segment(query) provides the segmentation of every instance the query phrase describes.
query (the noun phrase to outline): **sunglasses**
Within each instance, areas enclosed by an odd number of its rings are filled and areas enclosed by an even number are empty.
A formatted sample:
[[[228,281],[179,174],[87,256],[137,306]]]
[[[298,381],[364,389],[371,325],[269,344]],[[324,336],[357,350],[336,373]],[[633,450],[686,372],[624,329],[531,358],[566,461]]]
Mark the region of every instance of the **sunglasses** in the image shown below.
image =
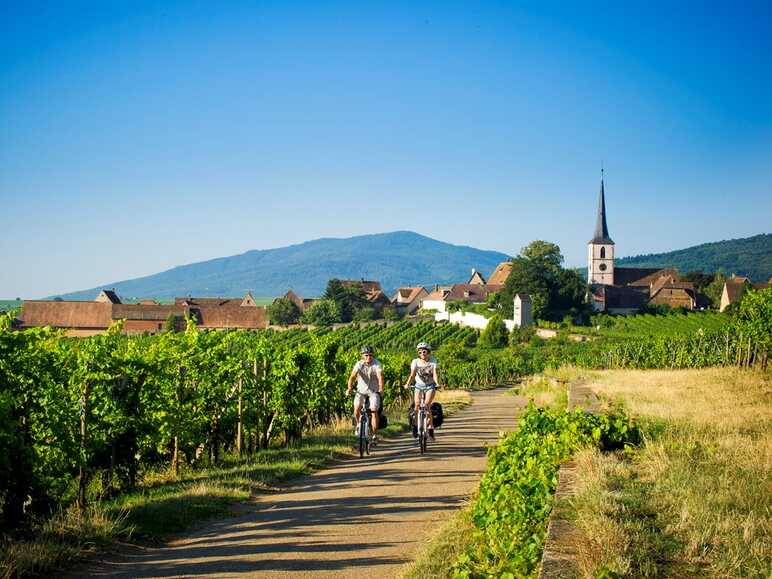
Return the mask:
[[[424,349],[420,349],[419,348],[418,353],[429,353],[429,350]]]

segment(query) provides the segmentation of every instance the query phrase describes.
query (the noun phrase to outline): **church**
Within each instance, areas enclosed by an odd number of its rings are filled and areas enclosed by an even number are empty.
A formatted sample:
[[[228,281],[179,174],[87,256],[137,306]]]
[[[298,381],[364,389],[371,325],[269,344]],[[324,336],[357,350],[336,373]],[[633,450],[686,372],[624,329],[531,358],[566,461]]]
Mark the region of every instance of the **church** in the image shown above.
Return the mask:
[[[682,307],[690,310],[696,308],[696,294],[692,283],[680,281],[677,270],[672,268],[625,268],[616,266],[614,261],[615,245],[608,232],[605,202],[604,177],[602,171],[595,233],[588,244],[588,282],[590,286],[589,299],[594,311],[615,314],[633,314],[644,308],[662,305],[673,307]]]

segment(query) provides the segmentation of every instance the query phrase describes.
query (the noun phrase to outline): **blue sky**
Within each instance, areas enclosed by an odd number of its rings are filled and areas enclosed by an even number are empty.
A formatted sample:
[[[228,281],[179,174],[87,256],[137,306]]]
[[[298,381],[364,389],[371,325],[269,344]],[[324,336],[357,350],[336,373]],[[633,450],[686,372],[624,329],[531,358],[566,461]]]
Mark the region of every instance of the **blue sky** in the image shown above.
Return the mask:
[[[408,229],[449,242],[516,254],[530,239],[547,239],[560,244],[569,265],[582,265],[594,224],[600,165],[605,165],[609,228],[620,256],[670,250],[700,243],[772,231],[772,6],[769,2],[593,3],[435,2],[318,2],[173,3],[2,2],[0,8],[0,251],[6,263],[0,274],[0,297],[40,297],[153,273],[176,265],[323,237]]]

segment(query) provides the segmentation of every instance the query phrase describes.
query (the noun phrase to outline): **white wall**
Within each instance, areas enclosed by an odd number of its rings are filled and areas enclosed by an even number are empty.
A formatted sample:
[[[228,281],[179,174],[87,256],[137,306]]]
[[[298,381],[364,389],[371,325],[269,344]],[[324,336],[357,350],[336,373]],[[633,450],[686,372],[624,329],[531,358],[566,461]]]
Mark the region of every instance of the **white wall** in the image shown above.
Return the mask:
[[[447,303],[443,300],[432,300],[424,299],[421,304],[422,309],[431,309],[436,310],[439,312],[444,312],[446,311],[445,307]]]
[[[481,330],[484,330],[487,326],[489,319],[482,315],[470,312],[440,312],[435,315],[435,321],[441,321],[446,320],[452,323],[466,327],[470,327]],[[514,320],[503,320],[508,332],[516,326]]]

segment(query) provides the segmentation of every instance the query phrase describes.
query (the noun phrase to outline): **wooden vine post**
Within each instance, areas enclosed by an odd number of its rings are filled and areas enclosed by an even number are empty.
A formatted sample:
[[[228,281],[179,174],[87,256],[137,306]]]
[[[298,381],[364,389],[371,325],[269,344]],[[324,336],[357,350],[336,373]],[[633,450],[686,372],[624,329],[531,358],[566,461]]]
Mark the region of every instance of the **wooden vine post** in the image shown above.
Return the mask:
[[[237,420],[237,438],[236,442],[237,450],[237,454],[240,458],[242,455],[242,414],[243,410],[242,391],[242,378],[238,378],[238,397]]]
[[[87,456],[87,432],[88,410],[88,401],[93,383],[89,380],[85,382],[80,401],[80,442],[79,465],[78,490],[77,506],[80,511],[84,511],[87,505],[86,493],[87,479],[87,466],[86,462]]]

